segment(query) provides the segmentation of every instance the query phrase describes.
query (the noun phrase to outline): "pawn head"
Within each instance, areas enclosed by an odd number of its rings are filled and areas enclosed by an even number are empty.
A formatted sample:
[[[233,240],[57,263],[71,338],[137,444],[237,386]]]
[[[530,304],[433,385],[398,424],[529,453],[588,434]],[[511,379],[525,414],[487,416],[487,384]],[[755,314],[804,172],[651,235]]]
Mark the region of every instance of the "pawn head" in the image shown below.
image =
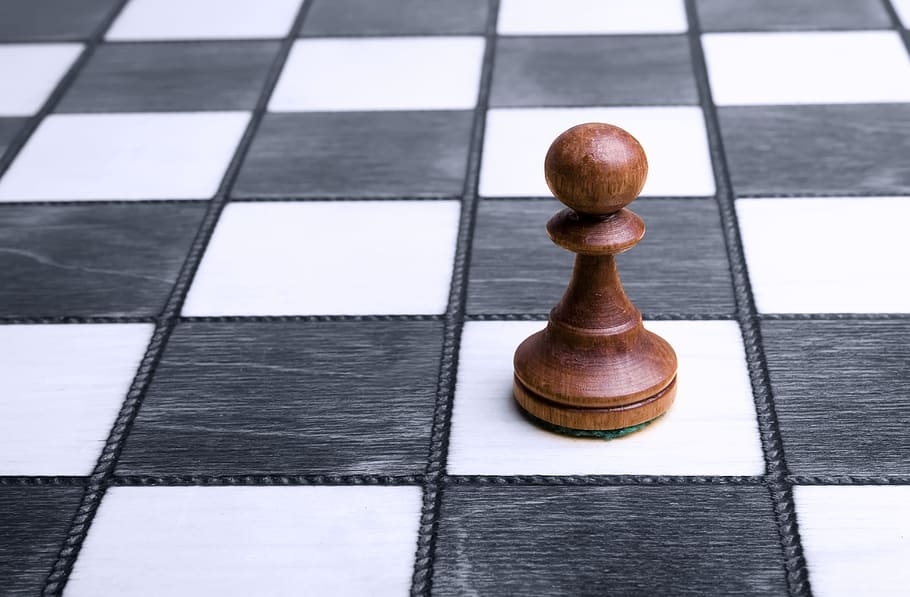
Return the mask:
[[[648,165],[644,150],[634,137],[621,128],[606,123],[586,123],[571,128],[559,135],[550,146],[545,159],[545,177],[550,190],[562,203],[580,213],[595,215],[607,215],[618,211],[630,203],[639,195],[646,181]]]

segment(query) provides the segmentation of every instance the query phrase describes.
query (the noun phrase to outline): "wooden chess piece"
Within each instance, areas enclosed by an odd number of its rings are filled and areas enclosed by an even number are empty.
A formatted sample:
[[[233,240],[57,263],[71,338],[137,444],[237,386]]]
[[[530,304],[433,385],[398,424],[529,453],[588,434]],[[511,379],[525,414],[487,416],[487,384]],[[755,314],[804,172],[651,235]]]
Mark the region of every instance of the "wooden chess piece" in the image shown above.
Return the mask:
[[[589,123],[573,127],[555,138],[545,158],[545,176],[551,192],[568,208],[556,213],[546,225],[552,242],[577,254],[571,281],[561,301],[551,310],[547,327],[526,339],[517,349],[514,358],[514,397],[524,410],[546,423],[571,430],[617,430],[640,425],[665,413],[675,399],[677,362],[674,350],[666,341],[643,327],[641,314],[624,294],[613,256],[634,247],[644,235],[644,221],[625,207],[637,197],[645,183],[648,168],[646,156],[639,142],[623,129],[604,123]]]

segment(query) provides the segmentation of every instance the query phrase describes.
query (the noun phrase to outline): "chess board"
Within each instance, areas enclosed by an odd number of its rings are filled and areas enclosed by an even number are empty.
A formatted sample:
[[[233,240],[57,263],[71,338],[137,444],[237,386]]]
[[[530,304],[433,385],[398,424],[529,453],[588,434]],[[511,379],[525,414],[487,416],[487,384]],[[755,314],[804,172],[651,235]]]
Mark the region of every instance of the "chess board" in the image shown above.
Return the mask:
[[[0,596],[67,595],[908,595],[910,582],[910,307],[910,0],[566,0],[258,0],[1,0],[0,5],[0,487]],[[559,207],[545,186],[541,166],[548,143],[563,129],[588,120],[615,123],[639,137],[650,159],[650,178],[633,208],[649,227],[643,243],[618,259],[626,289],[652,329],[671,341],[679,356],[679,395],[671,412],[638,433],[610,441],[564,437],[534,426],[511,401],[512,353],[521,339],[542,327],[570,277],[572,255],[549,242],[543,224]]]

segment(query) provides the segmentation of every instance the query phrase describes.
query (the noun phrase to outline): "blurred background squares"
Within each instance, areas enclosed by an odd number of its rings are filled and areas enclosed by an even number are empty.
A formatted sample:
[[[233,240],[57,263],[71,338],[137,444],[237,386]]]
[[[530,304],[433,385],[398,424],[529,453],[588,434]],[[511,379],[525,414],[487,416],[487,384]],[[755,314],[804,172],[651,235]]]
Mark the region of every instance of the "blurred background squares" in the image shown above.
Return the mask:
[[[63,41],[86,40],[92,36],[119,4],[118,0],[3,0],[0,4],[0,41]]]
[[[58,112],[90,113],[95,112],[138,112],[228,110],[254,110],[270,67],[279,49],[278,41],[232,41],[228,42],[170,42],[101,44],[94,52],[56,108]]]
[[[303,36],[366,35],[412,35],[447,34],[452,35],[481,34],[485,32],[489,9],[489,0],[393,0],[311,0],[302,30]]]
[[[71,43],[67,44],[0,44],[0,79],[5,82],[3,91],[0,95],[0,116],[30,116],[38,112],[49,96],[83,49],[81,44]]]
[[[302,0],[257,0],[253,2],[246,0],[130,0],[106,34],[106,39],[116,41],[170,40],[193,39],[239,39],[282,38],[289,32]]]
[[[684,33],[688,26],[683,0],[651,0],[647,2],[628,2],[624,0],[566,0],[556,3],[546,0],[501,0],[498,24],[499,35],[592,35],[617,34]]]
[[[476,104],[484,46],[483,37],[429,37],[366,38],[358,39],[306,39],[295,42],[270,102],[269,110],[275,112],[290,111],[425,110],[471,110]]]
[[[910,102],[910,59],[897,31],[852,31],[846,32],[726,33],[705,34],[702,38],[714,102],[719,106],[775,104],[814,104],[888,102]]]
[[[44,119],[0,182],[0,200],[27,201],[72,200],[189,199],[209,199],[214,195],[249,120],[249,112],[208,112],[195,113],[62,114],[50,116]]]
[[[546,36],[498,37],[490,104],[495,107],[512,107],[695,104],[698,100],[687,39],[682,35],[646,36],[552,37]]]
[[[244,162],[231,196],[242,198],[353,198],[454,197],[463,194],[473,118],[472,111],[423,111],[324,112],[270,113],[265,116]]]
[[[881,0],[696,0],[697,11],[702,31],[774,31],[823,29],[828,30],[887,29],[893,26]]]

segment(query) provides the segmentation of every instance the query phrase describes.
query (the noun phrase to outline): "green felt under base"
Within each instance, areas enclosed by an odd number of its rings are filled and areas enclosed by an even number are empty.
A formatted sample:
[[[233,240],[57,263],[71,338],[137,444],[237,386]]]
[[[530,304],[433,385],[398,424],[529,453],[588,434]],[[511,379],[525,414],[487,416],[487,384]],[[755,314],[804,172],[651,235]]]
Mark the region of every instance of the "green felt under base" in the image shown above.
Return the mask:
[[[557,425],[544,421],[529,414],[525,413],[532,421],[541,427],[550,431],[574,437],[594,438],[606,440],[610,440],[619,438],[640,430],[647,426],[657,419],[653,419],[637,425],[613,430],[583,430],[570,428]]]

